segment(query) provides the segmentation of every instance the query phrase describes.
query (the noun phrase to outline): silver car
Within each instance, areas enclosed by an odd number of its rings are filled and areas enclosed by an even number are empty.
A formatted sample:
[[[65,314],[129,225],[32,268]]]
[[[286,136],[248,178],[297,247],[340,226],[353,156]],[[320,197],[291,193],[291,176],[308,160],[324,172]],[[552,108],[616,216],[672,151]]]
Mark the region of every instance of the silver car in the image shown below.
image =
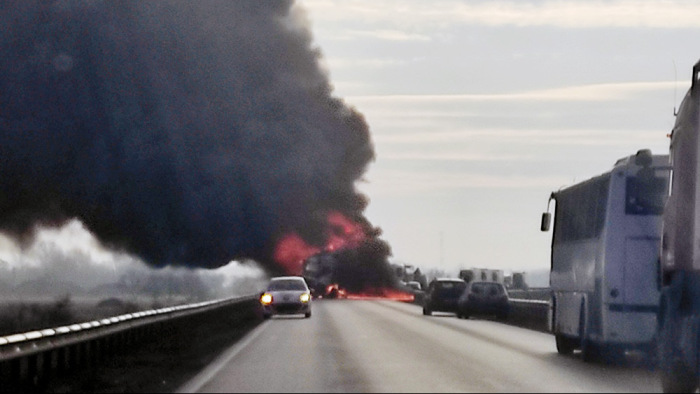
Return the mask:
[[[268,285],[267,290],[261,294],[260,300],[263,310],[263,317],[267,319],[274,315],[281,314],[289,315],[298,314],[302,314],[308,319],[311,315],[311,293],[304,278],[300,276],[285,276],[272,278]]]

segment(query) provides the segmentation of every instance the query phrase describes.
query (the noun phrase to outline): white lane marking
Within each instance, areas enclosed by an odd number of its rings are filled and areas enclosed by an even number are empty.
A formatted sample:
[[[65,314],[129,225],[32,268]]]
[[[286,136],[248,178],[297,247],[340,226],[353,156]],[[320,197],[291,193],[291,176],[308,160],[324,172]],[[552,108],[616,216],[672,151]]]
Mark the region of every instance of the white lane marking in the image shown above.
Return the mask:
[[[213,377],[217,375],[226,364],[235,357],[258,336],[260,335],[267,326],[270,320],[264,322],[257,327],[242,340],[236,343],[211,363],[207,367],[188,382],[174,392],[177,393],[194,393],[199,392],[204,385],[211,381]]]

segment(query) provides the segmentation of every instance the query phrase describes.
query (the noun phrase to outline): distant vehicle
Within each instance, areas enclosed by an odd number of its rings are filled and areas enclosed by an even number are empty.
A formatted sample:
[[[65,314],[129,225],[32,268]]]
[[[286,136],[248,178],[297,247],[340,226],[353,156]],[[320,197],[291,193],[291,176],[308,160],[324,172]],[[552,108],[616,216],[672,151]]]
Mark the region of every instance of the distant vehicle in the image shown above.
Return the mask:
[[[413,290],[420,291],[422,291],[422,287],[420,283],[421,282],[413,281],[409,281],[406,285]]]
[[[395,275],[398,281],[406,283],[411,282],[417,282],[421,284],[421,289],[426,289],[428,284],[426,276],[422,272],[419,268],[413,265],[405,264],[391,264],[395,271]]]
[[[265,292],[261,294],[260,300],[263,310],[263,317],[267,319],[274,315],[281,314],[287,315],[302,314],[307,318],[311,317],[311,292],[304,278],[299,276],[286,276],[272,278]]]
[[[475,281],[467,284],[467,287],[458,300],[457,313],[457,318],[468,318],[471,316],[493,316],[500,320],[504,320],[508,317],[510,309],[508,293],[505,287],[502,283],[487,281]]]
[[[551,253],[550,287],[552,292],[552,328],[558,352],[562,354],[570,354],[576,349],[581,349],[582,358],[587,361],[600,358],[614,360],[626,350],[638,349],[653,354],[659,304],[658,276],[662,215],[669,187],[669,155],[652,155],[650,150],[639,150],[636,154],[618,160],[610,171],[550,194],[550,201],[556,201]],[[549,231],[550,213],[544,212],[540,230]]]
[[[414,302],[422,305],[424,301],[425,296],[425,292],[422,288],[422,286],[420,282],[416,281],[409,281],[406,285],[414,296]]]
[[[488,281],[492,282],[505,283],[505,272],[499,269],[477,268],[472,268],[468,269],[461,269],[458,276],[466,282],[468,283],[472,281]]]
[[[328,294],[334,290],[333,285],[336,284],[336,272],[337,262],[335,257],[330,253],[323,252],[309,257],[303,264],[302,271],[302,275],[311,291],[313,298],[319,298],[330,295],[332,299],[334,294]]]
[[[505,283],[507,288],[518,290],[528,290],[529,286],[525,280],[525,272],[514,272],[511,277],[509,282]]]
[[[437,278],[430,282],[426,292],[423,307],[423,315],[432,315],[433,312],[442,312],[457,313],[457,303],[459,298],[465,289],[467,284],[464,280],[456,278]]]

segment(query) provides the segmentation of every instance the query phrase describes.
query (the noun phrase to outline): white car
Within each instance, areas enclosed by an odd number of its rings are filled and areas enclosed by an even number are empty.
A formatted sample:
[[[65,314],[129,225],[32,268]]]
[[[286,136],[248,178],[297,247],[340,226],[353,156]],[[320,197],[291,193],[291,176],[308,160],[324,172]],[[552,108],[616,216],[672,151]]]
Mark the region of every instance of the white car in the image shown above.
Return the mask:
[[[281,314],[289,315],[298,314],[302,314],[308,319],[311,315],[311,292],[304,278],[300,276],[282,276],[271,279],[265,292],[261,294],[260,300],[263,310],[263,317],[267,319],[274,315]]]

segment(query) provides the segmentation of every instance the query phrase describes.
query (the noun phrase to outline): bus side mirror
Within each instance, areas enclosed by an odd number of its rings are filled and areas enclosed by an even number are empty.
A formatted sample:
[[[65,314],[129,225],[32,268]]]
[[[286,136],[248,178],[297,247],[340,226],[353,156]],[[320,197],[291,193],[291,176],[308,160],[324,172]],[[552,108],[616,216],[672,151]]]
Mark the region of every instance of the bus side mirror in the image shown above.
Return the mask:
[[[545,211],[542,215],[541,221],[541,225],[540,229],[543,233],[549,231],[551,219],[551,213]]]

